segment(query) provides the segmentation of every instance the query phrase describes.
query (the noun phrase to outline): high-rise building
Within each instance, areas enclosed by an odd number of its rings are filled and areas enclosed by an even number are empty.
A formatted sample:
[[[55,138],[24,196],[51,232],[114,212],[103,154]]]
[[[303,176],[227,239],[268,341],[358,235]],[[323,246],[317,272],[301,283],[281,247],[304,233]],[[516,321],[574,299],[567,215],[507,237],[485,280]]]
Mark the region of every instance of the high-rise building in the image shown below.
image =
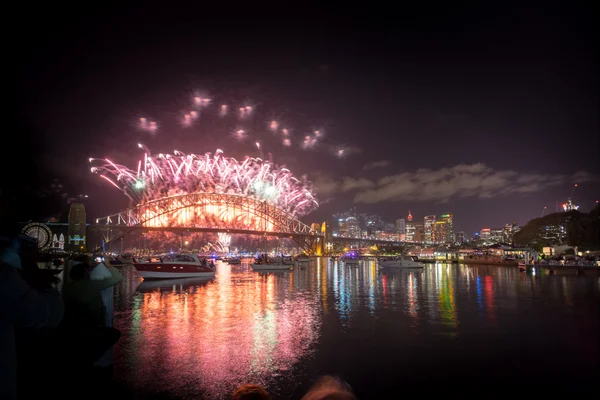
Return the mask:
[[[345,237],[360,237],[360,231],[359,220],[355,209],[350,209],[349,211],[333,215],[335,219],[336,217],[338,224],[338,235]]]
[[[349,216],[346,220],[348,231],[349,236],[353,238],[359,238],[360,236],[360,232],[361,232],[358,220],[359,219],[355,216]]]
[[[402,234],[406,234],[406,224],[405,219],[401,218],[396,220],[396,233]]]
[[[429,215],[424,217],[424,241],[426,244],[430,244],[434,242],[435,237],[435,233],[434,232],[435,228],[436,216],[434,215]]]
[[[86,239],[86,213],[84,204],[80,203],[71,204],[68,216],[68,250],[81,251],[85,249]]]
[[[513,224],[506,224],[503,230],[503,239],[504,243],[507,243],[512,244],[513,242],[513,237],[515,233],[517,233],[520,229],[519,225],[515,222],[511,223]]]
[[[458,231],[460,232],[456,232],[454,238],[455,243],[459,243],[460,244],[464,243],[465,239],[465,235],[463,231]]]
[[[410,210],[408,213],[406,225],[406,232],[405,239],[407,242],[411,242],[415,241],[415,228],[414,224],[412,220],[413,219]]]
[[[491,229],[489,228],[482,228],[479,235],[479,239],[484,240],[489,240],[491,235]]]
[[[495,243],[500,243],[504,242],[504,228],[494,228],[490,229],[490,241],[497,242]]]
[[[441,236],[436,237],[436,241],[439,243],[449,243],[453,242],[454,237],[453,222],[453,214],[448,213],[441,215],[440,221],[444,223],[443,233],[440,233]]]
[[[414,242],[418,242],[420,243],[424,242],[424,224],[421,222],[415,222],[414,225]]]

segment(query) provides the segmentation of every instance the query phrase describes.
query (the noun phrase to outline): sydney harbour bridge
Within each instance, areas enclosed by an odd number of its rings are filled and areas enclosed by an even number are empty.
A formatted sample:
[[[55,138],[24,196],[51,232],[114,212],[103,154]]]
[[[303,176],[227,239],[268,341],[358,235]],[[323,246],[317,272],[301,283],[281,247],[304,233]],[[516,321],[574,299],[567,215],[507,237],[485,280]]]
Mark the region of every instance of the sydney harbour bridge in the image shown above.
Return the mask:
[[[327,252],[327,243],[351,242],[365,244],[396,245],[400,242],[373,239],[351,238],[332,236],[326,223],[314,223],[310,226],[273,204],[250,197],[237,194],[209,193],[198,192],[160,198],[96,220],[89,228],[102,233],[106,243],[113,242],[132,232],[202,232],[259,235],[292,239],[305,251],[311,254],[320,255]]]
[[[270,161],[249,157],[239,161],[231,157],[224,156],[221,150],[203,155],[187,154],[177,151],[170,154],[153,155],[148,148],[140,144],[145,156],[138,161],[136,170],[117,164],[108,159],[90,159],[91,163],[99,163],[90,170],[124,193],[131,201],[132,207],[115,214],[97,219],[89,228],[103,233],[105,243],[113,242],[132,232],[225,232],[232,234],[258,235],[293,239],[305,252],[318,255],[326,253],[326,247],[334,242],[376,243],[387,244],[392,242],[380,240],[334,237],[325,223],[306,224],[298,218],[303,215],[307,215],[318,207],[311,184],[305,177],[297,178],[287,168],[277,166]]]

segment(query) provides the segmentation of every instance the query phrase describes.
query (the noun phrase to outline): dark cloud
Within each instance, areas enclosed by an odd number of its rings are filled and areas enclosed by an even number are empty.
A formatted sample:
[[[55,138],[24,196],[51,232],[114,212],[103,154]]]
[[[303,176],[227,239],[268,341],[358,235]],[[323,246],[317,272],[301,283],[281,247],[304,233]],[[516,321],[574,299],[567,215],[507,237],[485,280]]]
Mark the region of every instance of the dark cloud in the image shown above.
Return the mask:
[[[467,165],[463,164],[439,169],[420,169],[410,172],[403,172],[383,177],[377,180],[347,177],[336,179],[326,176],[320,176],[314,181],[320,196],[329,197],[339,193],[355,192],[354,203],[371,204],[403,200],[414,201],[445,202],[454,197],[461,198],[475,197],[482,198],[491,198],[512,195],[525,195],[538,192],[567,183],[577,183],[600,181],[600,177],[585,171],[579,171],[572,175],[562,174],[543,174],[535,172],[519,172],[512,170],[495,170],[481,163]]]

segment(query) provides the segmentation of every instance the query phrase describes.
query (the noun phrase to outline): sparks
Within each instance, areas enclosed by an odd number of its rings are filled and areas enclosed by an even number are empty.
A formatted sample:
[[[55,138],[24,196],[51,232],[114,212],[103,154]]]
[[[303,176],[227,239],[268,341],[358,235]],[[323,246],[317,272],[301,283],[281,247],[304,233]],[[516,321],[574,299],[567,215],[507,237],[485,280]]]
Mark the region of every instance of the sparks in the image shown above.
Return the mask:
[[[154,157],[145,146],[141,146],[144,150],[144,158],[138,162],[134,170],[106,159],[92,159],[92,162],[101,163],[91,168],[91,171],[121,190],[139,206],[161,198],[201,192],[231,194],[251,197],[271,204],[295,216],[305,215],[316,208],[318,204],[313,194],[312,184],[304,178],[298,179],[286,168],[280,168],[269,161],[265,161],[258,158],[246,157],[242,162],[224,155],[220,149],[213,154],[209,153],[202,155],[191,154],[175,151],[171,154],[160,154]]]

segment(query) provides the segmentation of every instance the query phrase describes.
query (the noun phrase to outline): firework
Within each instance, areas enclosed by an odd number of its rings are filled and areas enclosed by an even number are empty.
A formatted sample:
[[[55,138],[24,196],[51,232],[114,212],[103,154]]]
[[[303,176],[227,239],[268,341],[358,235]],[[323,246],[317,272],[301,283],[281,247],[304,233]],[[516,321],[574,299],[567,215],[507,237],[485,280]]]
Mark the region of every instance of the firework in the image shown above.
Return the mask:
[[[219,232],[218,235],[218,243],[219,243],[225,248],[229,247],[231,243],[232,236],[229,234],[221,232]]]
[[[309,149],[313,148],[316,144],[317,143],[317,139],[308,135],[306,135],[302,143],[302,147],[305,149]]]
[[[277,121],[273,120],[274,121],[271,121],[269,125],[269,129],[274,132],[276,132],[278,130],[279,124]]]
[[[225,104],[224,104],[220,106],[219,116],[222,117],[226,116],[228,113],[228,106]]]
[[[295,216],[304,215],[319,206],[314,196],[311,183],[304,178],[298,179],[286,168],[280,168],[271,162],[247,156],[243,161],[224,156],[222,150],[217,150],[215,154],[207,153],[203,155],[187,154],[177,151],[172,154],[151,155],[149,149],[140,144],[139,147],[144,150],[144,157],[136,165],[136,170],[117,164],[108,159],[90,159],[90,162],[100,164],[91,168],[91,171],[121,190],[138,206],[154,200],[192,193],[217,193],[241,195],[269,203]]]
[[[247,133],[242,129],[237,129],[237,130],[233,132],[233,137],[239,141],[243,141],[244,140],[248,137]]]
[[[139,129],[147,131],[151,133],[155,133],[158,129],[157,123],[155,121],[151,121],[144,117],[139,118],[139,123],[138,125]]]

